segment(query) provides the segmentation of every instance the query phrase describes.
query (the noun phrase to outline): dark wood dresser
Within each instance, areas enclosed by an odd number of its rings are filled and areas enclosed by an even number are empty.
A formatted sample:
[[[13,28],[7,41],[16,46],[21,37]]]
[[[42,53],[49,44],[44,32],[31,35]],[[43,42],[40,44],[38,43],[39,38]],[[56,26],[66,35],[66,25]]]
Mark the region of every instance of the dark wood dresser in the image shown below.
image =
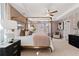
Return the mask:
[[[0,47],[0,56],[20,56],[21,54],[20,49],[21,51],[21,41],[19,40],[14,41],[13,43],[9,43],[1,44]]]
[[[76,47],[79,48],[79,36],[77,35],[69,35],[69,44],[71,44],[71,45]]]

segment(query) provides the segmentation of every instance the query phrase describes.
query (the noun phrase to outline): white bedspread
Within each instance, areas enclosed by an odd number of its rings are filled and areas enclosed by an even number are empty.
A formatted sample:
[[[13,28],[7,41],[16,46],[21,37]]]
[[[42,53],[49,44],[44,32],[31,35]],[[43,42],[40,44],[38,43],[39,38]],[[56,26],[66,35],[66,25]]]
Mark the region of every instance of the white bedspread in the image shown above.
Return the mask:
[[[21,41],[21,46],[33,46],[34,45],[33,42],[32,35],[28,36],[20,36],[16,37],[16,39],[20,39]]]
[[[50,41],[49,36],[42,32],[38,32],[40,33],[35,33],[31,35],[27,36],[22,36],[16,37],[16,39],[20,39],[21,41],[21,46],[49,46],[50,45]]]

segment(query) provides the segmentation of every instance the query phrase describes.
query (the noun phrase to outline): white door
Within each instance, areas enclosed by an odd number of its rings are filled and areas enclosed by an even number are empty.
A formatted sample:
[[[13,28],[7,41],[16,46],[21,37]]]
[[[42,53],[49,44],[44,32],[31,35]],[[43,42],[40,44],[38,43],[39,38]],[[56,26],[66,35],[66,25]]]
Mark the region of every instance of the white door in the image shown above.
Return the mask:
[[[70,33],[70,21],[66,20],[65,22],[64,20],[64,39],[67,40],[68,40],[68,36]]]

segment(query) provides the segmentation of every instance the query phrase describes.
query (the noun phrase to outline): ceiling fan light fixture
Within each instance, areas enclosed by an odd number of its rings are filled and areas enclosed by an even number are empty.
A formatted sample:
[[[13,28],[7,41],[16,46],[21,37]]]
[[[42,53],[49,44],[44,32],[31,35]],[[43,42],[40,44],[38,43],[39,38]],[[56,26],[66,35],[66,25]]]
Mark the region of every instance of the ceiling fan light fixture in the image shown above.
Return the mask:
[[[51,13],[49,13],[49,16],[55,16]]]

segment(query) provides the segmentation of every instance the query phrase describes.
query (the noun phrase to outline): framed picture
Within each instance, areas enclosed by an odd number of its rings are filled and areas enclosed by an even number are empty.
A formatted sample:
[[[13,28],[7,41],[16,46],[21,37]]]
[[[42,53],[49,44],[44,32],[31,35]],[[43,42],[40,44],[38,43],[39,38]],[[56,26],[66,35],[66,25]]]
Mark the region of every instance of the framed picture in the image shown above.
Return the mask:
[[[59,24],[58,22],[58,30],[64,30],[64,22],[60,22]]]

